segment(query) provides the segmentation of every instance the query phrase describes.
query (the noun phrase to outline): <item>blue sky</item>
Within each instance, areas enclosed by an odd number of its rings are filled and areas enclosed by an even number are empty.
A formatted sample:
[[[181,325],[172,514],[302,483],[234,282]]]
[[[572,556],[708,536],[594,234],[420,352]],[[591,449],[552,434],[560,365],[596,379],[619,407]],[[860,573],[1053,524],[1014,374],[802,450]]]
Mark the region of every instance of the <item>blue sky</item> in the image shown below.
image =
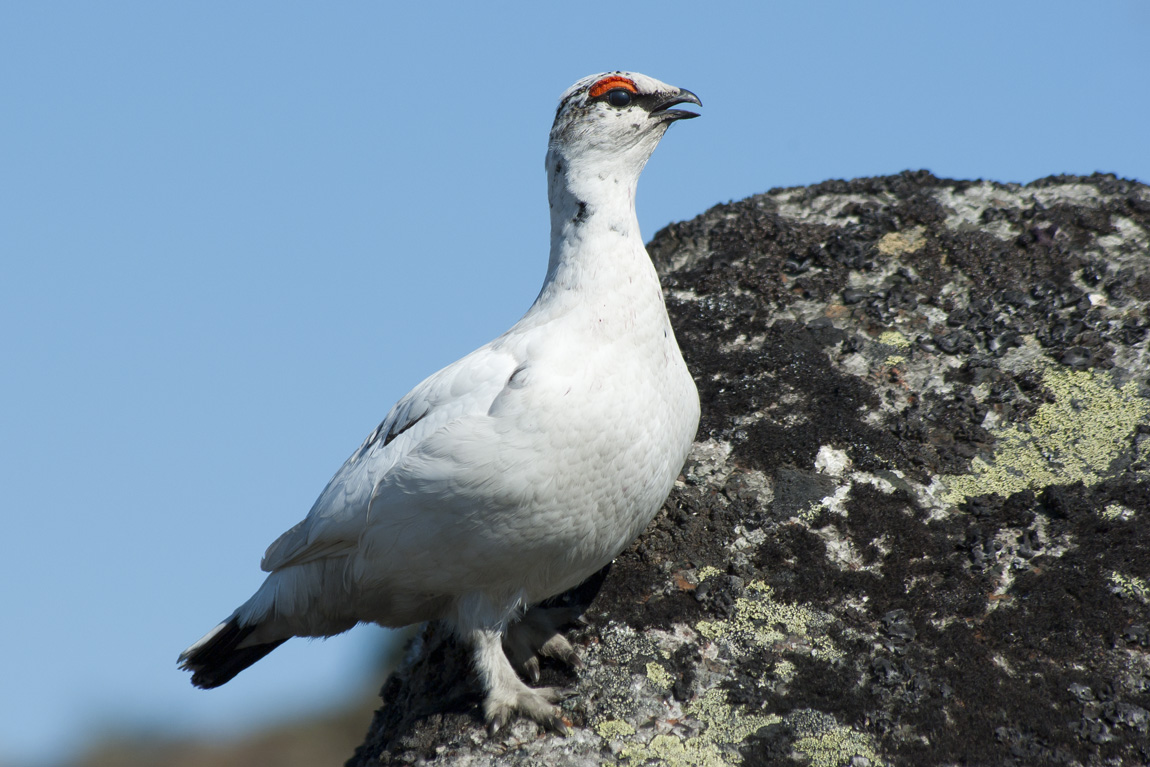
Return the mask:
[[[398,8],[382,3],[2,3],[0,15],[0,479],[6,535],[0,536],[0,597],[4,613],[0,764],[60,758],[109,726],[226,734],[330,703],[379,680],[364,673],[384,633],[366,628],[325,643],[293,641],[219,691],[195,691],[175,665],[176,654],[245,599],[260,583],[259,557],[268,543],[301,518],[332,473],[408,387],[510,326],[534,298],[545,270],[548,240],[543,153],[557,98],[579,76],[615,68],[637,70],[700,94],[703,118],[673,127],[643,175],[638,204],[643,233],[771,187],[927,168],[940,176],[1026,182],[1049,174],[1105,171],[1150,182],[1150,6],[1139,0],[1091,3],[762,2],[703,5],[696,3],[435,4]]]

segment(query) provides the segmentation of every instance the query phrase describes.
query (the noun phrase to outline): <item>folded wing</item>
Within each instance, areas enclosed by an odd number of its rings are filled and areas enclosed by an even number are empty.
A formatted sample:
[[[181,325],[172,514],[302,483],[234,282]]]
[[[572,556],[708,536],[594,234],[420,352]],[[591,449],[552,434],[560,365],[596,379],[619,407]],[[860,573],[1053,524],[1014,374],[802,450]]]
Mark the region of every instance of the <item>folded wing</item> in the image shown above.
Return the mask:
[[[267,550],[261,563],[262,570],[270,572],[328,557],[347,555],[355,551],[368,524],[386,524],[387,520],[371,519],[373,496],[391,472],[404,471],[404,461],[425,440],[462,419],[485,416],[496,398],[508,383],[519,362],[509,349],[487,345],[427,378],[399,401],[375,430],[333,476],[304,520],[280,536]]]

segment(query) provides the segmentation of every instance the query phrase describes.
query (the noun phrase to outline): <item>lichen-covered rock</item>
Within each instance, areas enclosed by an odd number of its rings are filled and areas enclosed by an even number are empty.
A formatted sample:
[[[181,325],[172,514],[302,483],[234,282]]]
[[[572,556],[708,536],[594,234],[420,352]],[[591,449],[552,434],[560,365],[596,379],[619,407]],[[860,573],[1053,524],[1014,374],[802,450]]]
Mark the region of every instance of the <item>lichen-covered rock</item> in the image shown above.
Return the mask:
[[[349,764],[550,765],[768,765],[1143,764],[1150,760],[1150,364],[1150,187],[1108,176],[1048,178],[1025,186],[940,180],[923,172],[771,191],[660,231],[649,248],[662,274],[673,322],[703,400],[703,420],[693,453],[663,513],[603,578],[564,599],[590,603],[586,625],[571,630],[586,663],[577,676],[553,666],[543,681],[573,688],[563,707],[574,734],[560,738],[520,721],[499,739],[486,737],[465,651],[439,627],[427,627],[387,686],[368,738]]]

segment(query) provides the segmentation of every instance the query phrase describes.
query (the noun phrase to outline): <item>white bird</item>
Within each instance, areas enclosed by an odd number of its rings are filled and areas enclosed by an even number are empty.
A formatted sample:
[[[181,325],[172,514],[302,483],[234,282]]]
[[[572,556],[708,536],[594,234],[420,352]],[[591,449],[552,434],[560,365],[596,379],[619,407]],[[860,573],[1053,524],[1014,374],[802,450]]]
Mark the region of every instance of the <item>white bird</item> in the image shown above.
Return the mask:
[[[700,412],[696,388],[673,335],[657,275],[641,238],[634,203],[640,172],[672,121],[698,116],[673,106],[701,101],[692,93],[636,73],[614,72],[585,77],[563,93],[550,134],[546,163],[551,219],[550,259],[542,290],[524,316],[504,334],[426,379],[403,398],[331,479],[304,520],[271,543],[260,565],[269,575],[255,594],[222,623],[182,653],[178,661],[199,688],[219,687],[292,636],[332,636],[364,621],[394,627],[436,619],[447,621],[474,649],[474,664],[485,690],[484,714],[494,730],[518,713],[563,732],[556,689],[530,687],[521,681],[503,649],[503,641],[577,663],[577,656],[545,612],[525,610],[580,583],[610,562],[647,526],[671,491],[696,433]],[[538,662],[533,656],[519,667],[537,682]]]

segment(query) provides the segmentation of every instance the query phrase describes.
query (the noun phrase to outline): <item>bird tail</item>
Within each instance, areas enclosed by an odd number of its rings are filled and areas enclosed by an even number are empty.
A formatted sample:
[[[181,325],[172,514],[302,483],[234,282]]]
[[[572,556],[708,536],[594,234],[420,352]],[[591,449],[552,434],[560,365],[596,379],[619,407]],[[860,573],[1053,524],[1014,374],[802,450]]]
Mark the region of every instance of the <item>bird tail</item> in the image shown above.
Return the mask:
[[[192,684],[199,688],[208,689],[223,685],[243,670],[263,658],[287,639],[283,639],[243,646],[244,641],[255,631],[258,625],[241,626],[234,615],[213,629],[183,652],[178,659],[181,669],[193,672]]]

